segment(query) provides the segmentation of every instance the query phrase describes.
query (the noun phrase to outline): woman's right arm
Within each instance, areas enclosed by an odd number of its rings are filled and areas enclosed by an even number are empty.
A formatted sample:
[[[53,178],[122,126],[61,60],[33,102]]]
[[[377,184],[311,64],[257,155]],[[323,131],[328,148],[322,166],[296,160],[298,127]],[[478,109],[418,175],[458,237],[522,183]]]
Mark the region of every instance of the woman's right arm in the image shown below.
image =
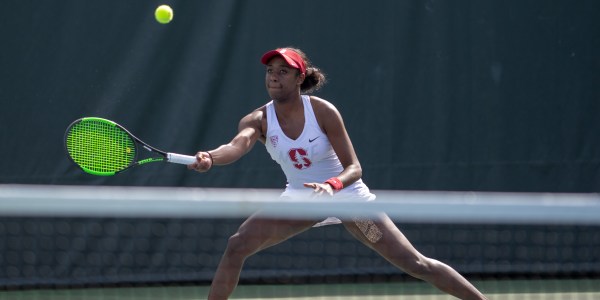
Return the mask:
[[[256,142],[262,135],[262,123],[263,111],[257,109],[240,120],[238,127],[238,133],[229,143],[222,145],[215,149],[208,151],[199,151],[196,155],[197,161],[193,164],[189,165],[188,167],[199,172],[206,172],[214,165],[226,165],[234,162],[250,151]]]

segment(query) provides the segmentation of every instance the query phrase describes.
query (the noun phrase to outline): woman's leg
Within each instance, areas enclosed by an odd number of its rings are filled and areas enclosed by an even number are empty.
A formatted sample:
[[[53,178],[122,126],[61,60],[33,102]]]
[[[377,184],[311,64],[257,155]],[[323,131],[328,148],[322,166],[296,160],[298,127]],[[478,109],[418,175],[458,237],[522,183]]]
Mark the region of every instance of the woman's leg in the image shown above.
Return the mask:
[[[449,266],[443,263],[425,256],[418,252],[387,215],[383,214],[379,218],[358,219],[343,222],[347,230],[363,243],[377,252],[397,267],[417,278],[427,281],[443,291],[461,299],[486,299],[486,297],[461,275]]]
[[[236,233],[230,237],[225,251],[218,266],[212,282],[209,294],[208,299],[227,299],[236,287],[239,280],[239,276],[245,259],[251,255],[261,250],[281,242],[312,227],[317,222],[305,220],[289,220],[266,218],[255,215],[249,218],[241,225]]]

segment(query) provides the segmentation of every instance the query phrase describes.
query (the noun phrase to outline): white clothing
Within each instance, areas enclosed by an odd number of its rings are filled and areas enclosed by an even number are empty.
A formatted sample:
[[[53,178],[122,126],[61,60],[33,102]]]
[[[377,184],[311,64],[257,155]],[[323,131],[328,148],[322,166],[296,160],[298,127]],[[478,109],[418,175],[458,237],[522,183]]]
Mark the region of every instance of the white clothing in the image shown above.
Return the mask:
[[[267,129],[265,146],[272,159],[280,165],[287,179],[287,184],[282,196],[292,198],[303,197],[308,199],[312,193],[312,189],[304,187],[303,183],[316,182],[324,182],[329,178],[337,176],[343,171],[343,167],[336,154],[327,136],[321,129],[318,123],[311,104],[309,95],[302,95],[305,121],[303,131],[297,139],[291,139],[284,133],[279,124],[273,102],[269,102],[266,107],[267,115]],[[334,199],[342,197],[364,201],[375,200],[375,195],[371,194],[367,186],[360,179],[352,184],[334,193]],[[341,222],[338,218],[329,218],[317,225],[323,225]]]

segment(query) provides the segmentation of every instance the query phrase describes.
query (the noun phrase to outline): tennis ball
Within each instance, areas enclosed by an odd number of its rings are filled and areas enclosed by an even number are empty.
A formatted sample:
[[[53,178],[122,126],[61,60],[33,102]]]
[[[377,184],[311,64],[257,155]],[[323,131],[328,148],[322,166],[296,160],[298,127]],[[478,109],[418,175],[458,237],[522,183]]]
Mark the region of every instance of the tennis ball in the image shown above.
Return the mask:
[[[155,17],[158,22],[162,24],[166,24],[170,22],[173,18],[173,11],[171,7],[167,5],[159,5],[155,11]]]

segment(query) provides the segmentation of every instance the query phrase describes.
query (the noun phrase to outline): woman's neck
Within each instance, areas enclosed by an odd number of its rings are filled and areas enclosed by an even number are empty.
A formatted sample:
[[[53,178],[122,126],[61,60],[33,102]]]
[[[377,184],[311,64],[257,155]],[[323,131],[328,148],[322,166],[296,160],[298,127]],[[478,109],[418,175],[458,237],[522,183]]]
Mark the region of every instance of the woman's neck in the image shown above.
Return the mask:
[[[298,112],[303,112],[303,108],[304,106],[302,100],[301,95],[297,95],[297,97],[295,97],[284,99],[274,99],[274,106],[277,113],[279,115],[286,118],[293,115]]]
[[[277,120],[281,129],[286,136],[291,139],[295,140],[302,134],[305,123],[304,110],[304,105],[302,99],[298,97],[298,100],[294,101],[280,102],[274,101],[274,106]]]

